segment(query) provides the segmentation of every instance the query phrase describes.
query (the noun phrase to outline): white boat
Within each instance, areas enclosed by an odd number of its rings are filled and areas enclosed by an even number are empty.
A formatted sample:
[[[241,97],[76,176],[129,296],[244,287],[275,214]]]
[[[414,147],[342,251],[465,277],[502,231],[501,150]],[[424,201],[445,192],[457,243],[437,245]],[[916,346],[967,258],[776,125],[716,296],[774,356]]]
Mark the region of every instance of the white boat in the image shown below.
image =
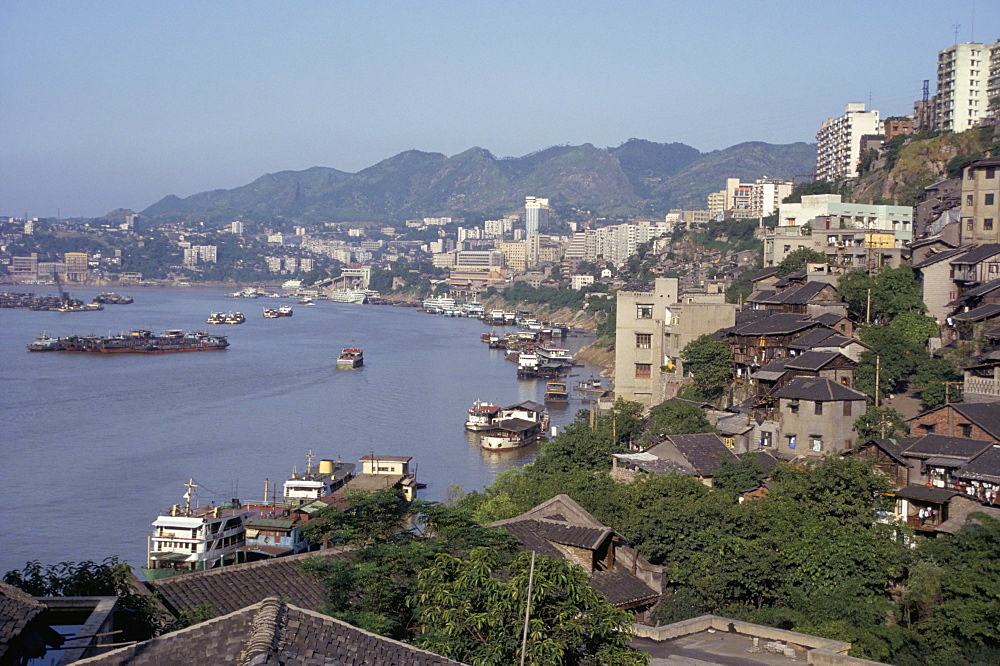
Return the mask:
[[[495,404],[483,401],[476,401],[467,411],[468,417],[465,423],[465,429],[474,432],[479,432],[490,431],[496,429],[501,408]]]
[[[277,310],[277,317],[289,317],[293,316],[293,308],[288,305],[281,305]]]
[[[226,324],[227,314],[223,312],[212,312],[206,321],[207,324],[213,325],[217,325]]]
[[[147,567],[143,569],[146,579],[155,579],[186,572],[206,570],[237,562],[239,548],[244,545],[246,538],[245,521],[249,514],[243,511],[238,502],[226,503],[220,506],[205,506],[192,509],[193,491],[197,486],[191,478],[185,485],[188,489],[184,496],[185,506],[175,505],[166,514],[158,516],[152,524],[153,532],[148,541]]]
[[[294,471],[290,478],[284,482],[283,491],[284,502],[289,506],[309,502],[331,494],[339,490],[355,476],[356,465],[327,459],[321,459],[316,466],[312,465],[312,455],[311,450],[308,459],[306,472],[301,474]]]
[[[549,419],[545,406],[533,401],[525,401],[501,410],[496,430],[491,431],[480,435],[480,444],[483,449],[495,451],[515,449],[530,445],[540,439],[548,425]]]
[[[311,306],[315,304],[314,303],[312,299],[308,297],[302,297],[298,302],[299,305],[307,306]]]
[[[337,359],[337,368],[356,368],[364,365],[363,349],[358,348],[345,348]]]
[[[327,293],[329,300],[342,303],[359,304],[364,304],[367,299],[367,295],[365,291],[337,290],[339,291],[331,291]]]

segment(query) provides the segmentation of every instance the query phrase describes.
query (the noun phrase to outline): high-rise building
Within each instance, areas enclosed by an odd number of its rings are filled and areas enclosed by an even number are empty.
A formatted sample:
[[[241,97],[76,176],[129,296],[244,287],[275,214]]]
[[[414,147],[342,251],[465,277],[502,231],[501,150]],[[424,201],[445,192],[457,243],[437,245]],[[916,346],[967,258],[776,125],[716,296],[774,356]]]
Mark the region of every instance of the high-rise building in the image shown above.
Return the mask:
[[[941,51],[938,56],[936,108],[937,128],[955,132],[961,132],[977,125],[980,119],[986,117],[988,110],[988,97],[987,92],[990,73],[990,48],[980,43],[961,43]]]
[[[536,234],[546,229],[548,224],[549,204],[549,199],[530,196],[525,196],[525,231],[526,235]]]
[[[987,107],[991,116],[995,118],[1000,117],[1000,40],[999,40],[989,48],[990,52],[987,85]]]
[[[242,235],[244,231],[244,226],[243,222],[238,220],[233,220],[230,225],[230,232],[237,235]]]
[[[838,118],[830,118],[825,121],[816,136],[818,142],[816,176],[817,180],[839,181],[857,177],[857,169],[861,152],[861,140],[864,135],[878,134],[880,127],[878,110],[866,111],[865,103],[848,103],[845,108],[845,114]]]

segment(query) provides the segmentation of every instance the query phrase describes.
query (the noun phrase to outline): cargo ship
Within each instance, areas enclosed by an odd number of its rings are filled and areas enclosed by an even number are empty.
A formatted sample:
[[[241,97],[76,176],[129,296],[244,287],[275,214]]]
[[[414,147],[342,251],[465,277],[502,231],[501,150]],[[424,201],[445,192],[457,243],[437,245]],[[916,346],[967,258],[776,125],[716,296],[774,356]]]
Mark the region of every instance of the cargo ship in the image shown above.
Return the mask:
[[[222,350],[226,349],[230,344],[225,336],[212,335],[202,332],[187,333],[181,330],[169,330],[157,335],[147,330],[136,330],[116,336],[70,336],[65,338],[38,340],[27,347],[32,351],[62,351],[109,354],[116,353],[137,353],[150,354]]]
[[[363,354],[363,350],[358,348],[345,348],[337,359],[337,366],[341,368],[356,368],[362,366],[364,362]]]

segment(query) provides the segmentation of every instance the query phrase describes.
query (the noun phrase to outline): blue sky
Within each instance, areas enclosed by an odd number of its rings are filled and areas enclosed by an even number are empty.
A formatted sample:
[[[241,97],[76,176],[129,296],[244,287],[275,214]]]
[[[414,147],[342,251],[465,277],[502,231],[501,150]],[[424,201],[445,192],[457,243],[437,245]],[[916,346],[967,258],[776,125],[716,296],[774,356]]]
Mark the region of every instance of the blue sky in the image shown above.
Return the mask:
[[[934,81],[937,51],[958,41],[995,42],[1000,36],[1000,11],[995,0],[914,1],[630,2],[375,2],[157,2],[0,0],[0,215],[97,216],[119,207],[141,210],[163,197],[243,185],[268,172],[324,166],[355,172],[409,148],[452,155],[478,145],[500,156],[518,156],[557,144],[617,145],[631,137],[689,144],[705,152],[752,140],[782,143],[811,140],[824,118],[840,115],[848,101],[870,101],[884,116],[910,113],[925,78]]]

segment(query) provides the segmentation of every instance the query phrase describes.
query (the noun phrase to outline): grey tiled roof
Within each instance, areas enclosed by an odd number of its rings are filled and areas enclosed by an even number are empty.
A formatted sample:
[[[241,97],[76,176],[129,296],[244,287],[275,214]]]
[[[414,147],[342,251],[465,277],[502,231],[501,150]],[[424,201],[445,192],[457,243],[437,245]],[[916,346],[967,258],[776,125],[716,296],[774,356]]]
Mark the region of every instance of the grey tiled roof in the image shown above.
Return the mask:
[[[436,666],[455,665],[460,663],[397,641],[359,629],[337,619],[291,605],[272,597],[250,606],[197,625],[76,663],[94,665],[239,664],[295,666],[360,665]]]
[[[996,279],[985,283],[964,292],[956,299],[947,304],[950,305],[959,305],[973,298],[985,295],[995,290],[1000,289],[1000,279]]]
[[[32,620],[45,610],[45,606],[34,600],[32,596],[21,590],[5,583],[0,582],[0,663],[5,663],[4,657],[8,650]]]
[[[774,394],[779,398],[812,400],[817,401],[853,401],[866,399],[864,394],[823,377],[796,377]]]
[[[941,503],[947,502],[952,497],[960,493],[958,491],[924,485],[908,485],[896,491],[895,495],[901,498],[922,501]]]
[[[649,603],[656,599],[660,595],[639,579],[626,571],[617,568],[612,570],[597,571],[592,574],[590,581],[591,587],[614,605],[620,607],[627,607]]]
[[[1000,439],[1000,402],[973,403],[956,403],[952,405],[955,409],[972,423],[978,426],[995,438]]]
[[[321,551],[217,568],[208,571],[188,573],[147,582],[147,587],[160,594],[164,605],[175,614],[203,605],[209,605],[217,615],[226,614],[256,603],[269,596],[276,596],[308,609],[317,609],[326,602],[326,588],[322,582],[306,576],[299,570],[298,565],[306,559],[317,557],[333,559],[348,557],[352,550],[346,546]]]
[[[994,256],[1000,254],[1000,244],[985,244],[974,248],[960,257],[951,261],[950,264],[955,265],[969,265],[978,263]]]
[[[797,356],[790,358],[786,364],[786,368],[798,370],[818,371],[824,367],[839,356],[844,356],[838,352],[814,351],[808,351]],[[857,365],[852,361],[852,365]]]
[[[1000,446],[994,446],[977,456],[970,462],[956,472],[956,476],[960,478],[983,481],[988,481],[994,483],[1000,483]]]
[[[970,460],[991,447],[991,443],[985,441],[931,433],[920,438],[905,450],[904,455],[911,458],[949,457]]]
[[[920,269],[940,262],[944,260],[953,258],[966,252],[969,248],[958,248],[939,252],[930,256],[918,263],[913,265],[913,269]]]
[[[973,322],[985,320],[995,316],[1000,315],[1000,304],[987,304],[975,308],[965,312],[954,315],[953,319],[964,321],[973,321]]]
[[[666,436],[695,469],[699,476],[711,476],[721,467],[724,462],[737,460],[735,455],[722,441],[717,435],[709,433],[703,434],[673,435]]]
[[[809,319],[806,315],[785,313],[773,313],[732,329],[733,333],[740,335],[777,335],[788,334],[804,330],[818,325],[818,323]]]

